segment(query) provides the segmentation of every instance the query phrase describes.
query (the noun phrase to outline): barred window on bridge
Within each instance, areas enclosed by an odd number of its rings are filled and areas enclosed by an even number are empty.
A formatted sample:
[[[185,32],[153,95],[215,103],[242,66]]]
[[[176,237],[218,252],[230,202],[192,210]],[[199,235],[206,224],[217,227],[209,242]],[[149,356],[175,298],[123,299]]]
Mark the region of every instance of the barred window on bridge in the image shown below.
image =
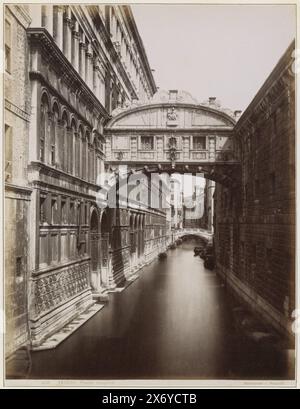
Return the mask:
[[[199,136],[195,136],[194,138],[193,136],[193,148],[196,150],[205,150],[206,148],[206,137]]]
[[[142,136],[141,139],[141,149],[144,150],[153,150],[154,148],[154,141],[153,136]]]

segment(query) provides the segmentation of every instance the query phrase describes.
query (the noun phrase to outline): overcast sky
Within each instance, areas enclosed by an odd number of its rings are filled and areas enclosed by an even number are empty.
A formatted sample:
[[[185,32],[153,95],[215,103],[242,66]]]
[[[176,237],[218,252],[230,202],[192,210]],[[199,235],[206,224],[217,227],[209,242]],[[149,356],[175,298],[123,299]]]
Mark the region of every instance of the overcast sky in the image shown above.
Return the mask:
[[[294,37],[295,33],[295,12],[293,6],[279,5],[231,5],[227,6],[207,5],[139,5],[131,5],[147,53],[151,68],[155,69],[154,75],[157,85],[162,89],[180,89],[188,91],[200,102],[211,96],[216,96],[225,108],[244,110],[250,102]]]

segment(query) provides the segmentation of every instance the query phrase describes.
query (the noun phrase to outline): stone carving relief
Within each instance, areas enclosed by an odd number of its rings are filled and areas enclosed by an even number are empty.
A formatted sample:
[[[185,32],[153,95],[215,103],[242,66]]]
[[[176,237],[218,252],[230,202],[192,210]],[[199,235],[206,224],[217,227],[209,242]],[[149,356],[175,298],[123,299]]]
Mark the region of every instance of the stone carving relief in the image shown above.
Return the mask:
[[[168,111],[167,116],[168,120],[173,121],[177,120],[178,115],[177,114],[175,108],[176,107],[173,107]]]
[[[177,126],[178,124],[178,115],[175,109],[175,107],[173,107],[169,109],[167,113],[167,126]]]
[[[36,279],[33,284],[34,285],[35,305],[35,313],[37,316],[57,306],[68,299],[84,290],[89,288],[88,276],[89,270],[89,263],[69,267],[61,271]]]

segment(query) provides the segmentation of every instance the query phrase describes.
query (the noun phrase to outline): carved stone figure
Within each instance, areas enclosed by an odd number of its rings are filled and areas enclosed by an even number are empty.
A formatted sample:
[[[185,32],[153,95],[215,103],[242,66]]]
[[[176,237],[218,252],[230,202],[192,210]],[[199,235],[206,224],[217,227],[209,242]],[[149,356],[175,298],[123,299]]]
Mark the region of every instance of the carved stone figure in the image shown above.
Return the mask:
[[[173,121],[177,120],[178,115],[177,114],[175,110],[175,107],[172,107],[171,110],[168,111],[167,116],[168,120]]]

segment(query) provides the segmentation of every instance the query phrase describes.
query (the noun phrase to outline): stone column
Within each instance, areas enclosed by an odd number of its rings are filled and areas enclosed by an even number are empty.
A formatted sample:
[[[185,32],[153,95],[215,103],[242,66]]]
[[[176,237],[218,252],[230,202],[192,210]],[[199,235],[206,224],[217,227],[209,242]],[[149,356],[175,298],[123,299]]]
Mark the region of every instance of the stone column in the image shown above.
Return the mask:
[[[71,11],[69,5],[66,9],[65,15],[64,30],[64,40],[65,38],[64,45],[64,54],[71,63],[72,40],[72,35],[73,23],[71,17]]]
[[[63,51],[63,19],[64,7],[62,6],[57,6],[57,19],[56,38],[56,42],[59,48]]]
[[[86,77],[86,82],[90,89],[92,90],[93,88],[93,57],[92,48],[90,44],[89,43],[86,55],[87,60],[88,58]]]
[[[78,24],[79,23],[75,22],[73,33],[74,49],[74,58],[73,65],[76,71],[79,71],[79,42],[80,36]]]
[[[116,19],[113,13],[112,15],[111,24],[111,28],[112,40],[113,42],[117,41],[116,24]]]
[[[97,98],[99,99],[100,95],[99,94],[99,81],[100,81],[98,73],[99,69],[99,62],[96,58],[96,60],[94,60],[93,69],[93,91]]]
[[[30,26],[31,27],[42,27],[42,8],[41,4],[31,4],[30,7],[30,15],[32,20]]]
[[[208,139],[208,152],[209,158],[208,158],[210,162],[214,162],[215,160],[215,150],[216,146],[215,136],[209,136]]]
[[[84,81],[86,80],[86,53],[87,47],[84,40],[85,40],[85,37],[83,36],[82,42],[81,40],[79,47],[80,45],[81,63],[80,72],[81,76]]]
[[[53,6],[51,5],[45,5],[47,6],[43,6],[43,10],[45,18],[45,27],[51,36],[53,36]]]

